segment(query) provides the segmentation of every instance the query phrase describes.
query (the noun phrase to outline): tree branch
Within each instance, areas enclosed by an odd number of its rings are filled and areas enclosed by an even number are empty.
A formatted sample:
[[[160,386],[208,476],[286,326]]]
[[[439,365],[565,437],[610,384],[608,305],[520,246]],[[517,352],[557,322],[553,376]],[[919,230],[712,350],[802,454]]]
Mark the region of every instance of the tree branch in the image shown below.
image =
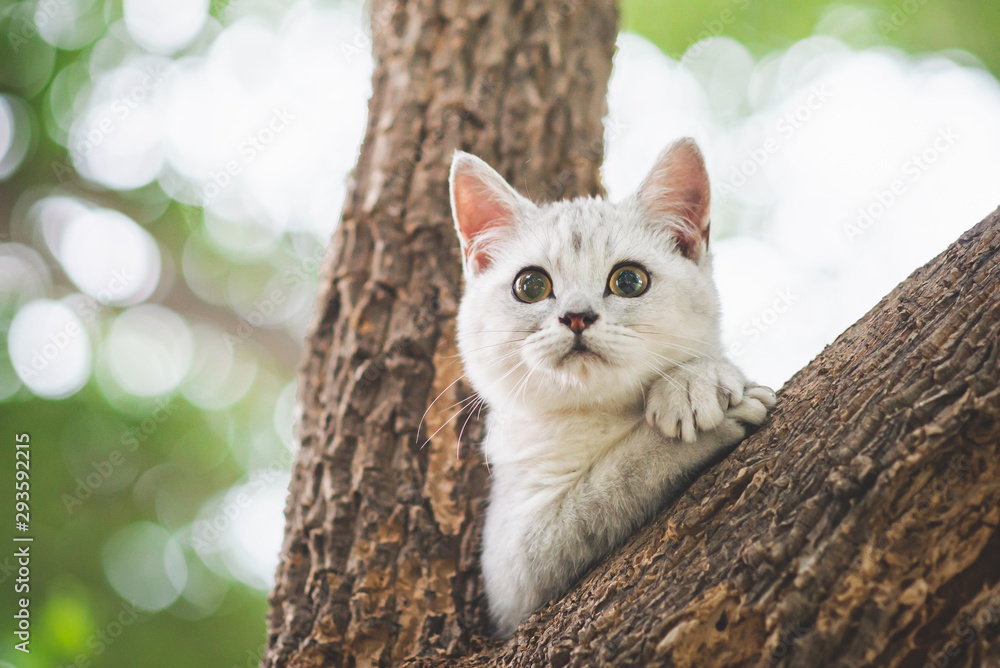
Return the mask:
[[[589,574],[567,596],[536,613],[508,642],[486,644],[463,660],[413,660],[408,666],[747,666],[849,666],[1000,665],[1000,356],[1000,209],[901,284],[785,385],[769,424],[695,482],[675,503]]]

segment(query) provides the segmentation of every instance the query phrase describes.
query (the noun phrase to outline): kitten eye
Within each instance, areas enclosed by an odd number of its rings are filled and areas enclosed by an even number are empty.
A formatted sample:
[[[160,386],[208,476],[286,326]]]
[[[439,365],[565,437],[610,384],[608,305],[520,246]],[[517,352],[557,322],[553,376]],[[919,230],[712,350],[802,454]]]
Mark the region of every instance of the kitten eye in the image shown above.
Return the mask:
[[[624,265],[613,271],[609,279],[609,288],[611,292],[618,296],[628,298],[637,297],[646,291],[649,283],[649,278],[647,272],[643,269],[634,265]]]
[[[515,279],[512,288],[515,297],[524,303],[535,303],[550,296],[552,290],[550,278],[542,271],[534,268],[529,268],[521,271]]]

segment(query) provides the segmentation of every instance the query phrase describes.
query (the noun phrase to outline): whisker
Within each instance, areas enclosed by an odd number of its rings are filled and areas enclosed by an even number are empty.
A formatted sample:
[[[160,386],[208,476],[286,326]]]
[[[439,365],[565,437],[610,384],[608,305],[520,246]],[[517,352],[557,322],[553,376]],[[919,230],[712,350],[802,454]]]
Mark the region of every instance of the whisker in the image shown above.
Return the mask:
[[[421,449],[431,442],[436,435],[446,426],[452,422],[457,417],[461,415],[463,411],[462,410],[458,410],[450,417],[432,434],[420,445]],[[453,404],[449,409],[470,400],[474,399],[476,395],[473,395]]]
[[[517,329],[513,330],[477,330],[476,333],[533,333],[538,331],[534,329],[530,330],[524,330]]]
[[[660,334],[660,332],[648,332],[632,327],[628,327],[630,329],[638,334],[644,334],[647,336],[652,336],[655,341],[678,339],[686,340],[692,343],[698,343],[707,346],[712,345],[712,342],[707,339],[701,338],[694,336],[686,336],[683,334],[678,334],[673,332]]]
[[[506,405],[510,399],[512,393],[517,389],[524,378],[531,373],[531,368],[525,365],[527,369],[523,375],[517,381],[511,391],[510,390],[502,403]],[[524,364],[523,362],[520,364]]]
[[[460,431],[457,442],[456,451],[456,456],[459,456],[461,451],[461,445],[464,432],[470,420],[476,411],[477,407],[481,409],[481,407],[484,402],[482,398],[475,394],[478,404],[478,406],[474,403],[468,411],[468,415]]]
[[[716,359],[714,356],[708,355],[702,350],[671,342],[663,341],[661,343],[669,347],[692,354],[693,357],[707,357],[712,359]]]
[[[674,348],[680,351],[689,353],[695,357],[703,357],[715,360],[719,359],[716,356],[708,354],[703,349],[693,348],[664,338],[656,337],[648,337],[648,335],[639,337],[647,341],[652,341]],[[699,341],[698,342],[708,345],[708,341]]]
[[[647,361],[645,362],[647,367],[662,378],[668,381],[673,384],[676,388],[682,391],[686,391],[686,388],[680,384],[680,382],[668,375],[663,372],[655,366]]]
[[[650,354],[688,371],[703,380],[711,382],[718,387],[718,379],[711,381],[706,374],[687,362],[679,362],[658,354],[652,351],[646,351]],[[715,358],[707,357],[705,358],[715,360]]]
[[[486,466],[487,470],[489,476],[492,477],[492,473],[489,461],[488,449],[489,445],[489,438],[487,437],[483,443],[483,450],[484,462]],[[481,419],[482,408],[484,407],[485,401],[480,402],[477,414],[477,419]]]
[[[434,400],[430,403],[419,421],[416,433],[415,443],[419,441],[419,435],[425,420],[432,407],[445,393],[466,376],[468,374],[462,374],[440,392]],[[420,446],[422,449],[423,445]]]
[[[640,334],[653,335],[658,340],[664,339],[664,336],[655,336],[662,333],[667,338],[674,339],[682,339],[701,344],[708,345],[712,343],[708,339],[690,336],[672,332],[668,333],[663,333],[656,331],[643,331],[635,328],[641,326],[628,326],[628,328]]]
[[[529,367],[528,373],[524,380],[521,384],[521,389],[517,395],[515,393],[514,402],[516,404],[518,400],[518,394],[523,394],[526,390],[529,382],[531,374],[535,371],[535,367]]]
[[[527,337],[523,338],[512,340],[489,344],[476,348],[467,352],[466,354],[470,354],[485,349],[499,346],[512,344],[525,341]],[[454,355],[445,356],[441,359],[461,358],[462,354],[461,353]]]
[[[433,438],[438,433],[457,416],[463,411],[459,410],[453,415],[443,424],[429,437],[424,442],[420,447],[422,448],[426,446]],[[506,378],[514,371],[519,368],[525,363],[519,362],[502,376],[491,383],[490,387]],[[473,395],[456,403],[444,410],[448,411],[458,405],[463,403],[471,398],[477,397],[479,395]],[[449,388],[461,379],[465,377],[465,373],[464,375],[452,383]],[[438,395],[435,402],[439,399],[441,395]],[[427,410],[430,411],[430,405]],[[423,418],[420,423],[423,424]],[[418,435],[419,433],[419,425],[418,427]],[[434,402],[433,401],[431,405],[432,407]],[[425,410],[425,417],[427,413]],[[448,387],[444,390],[447,391]]]

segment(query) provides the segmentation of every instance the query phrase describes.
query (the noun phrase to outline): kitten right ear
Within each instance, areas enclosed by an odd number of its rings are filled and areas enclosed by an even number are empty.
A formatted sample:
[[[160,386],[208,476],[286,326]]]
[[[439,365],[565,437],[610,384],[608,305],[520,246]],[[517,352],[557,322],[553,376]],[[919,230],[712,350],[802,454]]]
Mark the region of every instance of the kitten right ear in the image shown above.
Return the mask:
[[[675,238],[678,248],[685,257],[697,262],[708,249],[710,221],[709,217],[710,197],[709,181],[702,154],[694,140],[688,137],[676,141],[661,154],[637,194],[639,203],[651,214],[660,221],[666,223]]]
[[[462,151],[456,151],[453,158],[450,175],[450,193],[452,213],[461,244],[466,272],[474,274],[482,272],[491,262],[490,247],[504,228],[512,224],[530,203],[516,192],[499,174],[480,158]]]

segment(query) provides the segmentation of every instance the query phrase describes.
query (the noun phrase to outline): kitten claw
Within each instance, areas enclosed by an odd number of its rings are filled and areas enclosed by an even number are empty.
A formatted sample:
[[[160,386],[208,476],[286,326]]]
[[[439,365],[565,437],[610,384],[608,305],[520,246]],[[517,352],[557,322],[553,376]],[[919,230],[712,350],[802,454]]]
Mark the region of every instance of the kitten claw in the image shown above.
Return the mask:
[[[774,408],[777,402],[776,393],[769,387],[757,385],[747,387],[745,395],[756,399],[769,409]]]
[[[731,405],[731,395],[725,391],[720,388],[719,393],[719,402],[721,406],[724,411],[729,409]]]

